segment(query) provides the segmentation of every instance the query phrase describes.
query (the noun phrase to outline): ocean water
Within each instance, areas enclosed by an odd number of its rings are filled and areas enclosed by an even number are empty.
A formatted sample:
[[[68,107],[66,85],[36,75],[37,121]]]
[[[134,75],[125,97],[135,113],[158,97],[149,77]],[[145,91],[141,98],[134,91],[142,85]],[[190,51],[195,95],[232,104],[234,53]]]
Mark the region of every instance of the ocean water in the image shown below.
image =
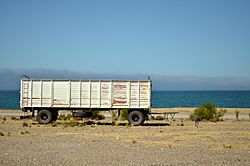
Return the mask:
[[[198,107],[203,104],[206,103],[211,103],[215,104],[219,107],[228,108],[250,108],[250,91],[154,91],[152,95],[152,101],[153,107],[158,108],[164,108],[185,107]]]
[[[19,109],[19,91],[0,91],[0,109]]]
[[[163,108],[186,107],[198,107],[203,104],[206,103],[211,103],[215,104],[219,107],[232,108],[250,108],[250,91],[153,91],[152,94],[152,107],[155,108]],[[0,109],[19,109],[19,91],[0,91]]]

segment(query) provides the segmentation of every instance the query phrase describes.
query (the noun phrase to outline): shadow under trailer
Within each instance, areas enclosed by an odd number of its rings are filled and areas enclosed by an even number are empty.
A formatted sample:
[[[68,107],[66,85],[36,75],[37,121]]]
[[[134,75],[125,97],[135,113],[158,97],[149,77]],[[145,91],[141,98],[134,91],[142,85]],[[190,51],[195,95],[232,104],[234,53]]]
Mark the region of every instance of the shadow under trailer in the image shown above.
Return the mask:
[[[53,121],[56,121],[58,116],[58,111],[63,110],[71,110],[74,117],[90,117],[93,115],[93,111],[103,111],[118,110],[118,116],[119,118],[121,109],[128,109],[128,123],[135,125],[142,125],[150,112],[151,108],[151,97],[152,85],[151,80],[61,80],[39,79],[31,79],[27,76],[23,76],[20,83],[20,107],[24,112],[31,111],[33,117],[36,113],[37,121],[41,124],[47,124]]]

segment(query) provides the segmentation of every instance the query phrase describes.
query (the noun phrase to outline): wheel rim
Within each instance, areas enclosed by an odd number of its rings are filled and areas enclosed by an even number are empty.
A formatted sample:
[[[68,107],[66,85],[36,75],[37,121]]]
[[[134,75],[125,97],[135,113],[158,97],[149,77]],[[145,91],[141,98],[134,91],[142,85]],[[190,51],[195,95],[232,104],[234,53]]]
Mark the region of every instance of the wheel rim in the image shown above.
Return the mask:
[[[138,122],[140,118],[138,115],[134,115],[132,118],[132,119],[134,122]]]
[[[42,120],[47,120],[48,119],[48,115],[47,114],[43,114],[41,117]]]

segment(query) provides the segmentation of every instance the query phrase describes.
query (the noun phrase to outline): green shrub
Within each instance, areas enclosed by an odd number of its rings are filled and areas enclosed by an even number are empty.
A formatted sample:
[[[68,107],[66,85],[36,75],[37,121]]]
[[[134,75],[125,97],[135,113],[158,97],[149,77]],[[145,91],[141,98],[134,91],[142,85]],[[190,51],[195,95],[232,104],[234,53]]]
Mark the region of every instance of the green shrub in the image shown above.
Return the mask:
[[[229,144],[223,144],[223,147],[227,149],[231,149],[233,147]]]
[[[28,124],[25,122],[24,121],[22,126],[24,127],[28,127]]]
[[[85,126],[86,125],[83,121],[82,123],[80,122],[74,121],[66,122],[68,121],[64,122],[61,124],[65,127],[69,127],[68,126],[72,127],[79,126]]]
[[[66,116],[62,114],[61,113],[58,117],[58,120],[66,120]]]
[[[98,111],[93,111],[93,114],[92,119],[101,120],[105,119],[105,116],[100,114],[100,112]]]
[[[74,127],[78,125],[78,122],[73,121],[71,122],[64,122],[61,124],[65,127],[69,127],[67,126]]]
[[[236,120],[238,120],[239,116],[239,111],[237,109],[235,112]]]
[[[149,120],[154,120],[156,118],[153,116],[151,114]]]
[[[117,111],[116,110],[112,110],[110,111],[112,118],[112,120],[117,120]]]
[[[67,114],[66,116],[66,120],[69,120],[74,117],[73,116],[72,114]]]
[[[68,115],[62,114],[60,114],[57,118],[58,120],[62,120],[66,121],[67,120],[71,120],[69,119],[73,117],[72,114],[66,114]]]
[[[176,125],[178,126],[184,126],[184,123],[181,119],[181,122]]]
[[[56,127],[57,125],[57,124],[54,120],[51,124],[52,127]]]
[[[219,118],[224,116],[224,113],[227,111],[224,109],[220,109],[222,110],[218,111],[216,105],[214,104],[207,103],[205,104],[204,104],[198,108],[194,110],[194,111],[190,116],[191,119],[196,115],[200,116],[201,118],[206,120],[215,122],[219,121]]]
[[[160,116],[158,116],[154,119],[157,120],[164,120],[164,117]]]
[[[26,134],[30,134],[30,132],[26,130],[27,131],[23,131],[19,132],[23,135]]]
[[[132,142],[134,145],[137,141],[133,139]]]
[[[128,109],[122,109],[121,112],[120,119],[123,120],[127,120],[128,118]]]
[[[126,128],[130,128],[131,126],[131,124],[126,124]]]

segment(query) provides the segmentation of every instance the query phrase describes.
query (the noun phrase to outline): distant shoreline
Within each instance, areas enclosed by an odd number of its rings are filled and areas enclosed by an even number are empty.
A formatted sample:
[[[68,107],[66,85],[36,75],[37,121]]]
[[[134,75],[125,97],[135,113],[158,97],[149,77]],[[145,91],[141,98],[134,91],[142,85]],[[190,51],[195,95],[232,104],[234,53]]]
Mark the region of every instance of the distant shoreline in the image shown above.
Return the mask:
[[[157,108],[169,108],[184,107],[189,109],[194,107],[198,107],[206,103],[210,103],[215,104],[219,107],[224,108],[250,108],[250,91],[173,91],[175,90],[167,91],[154,91],[153,89],[151,98],[152,102],[152,107]],[[20,96],[19,91],[0,91],[0,109],[19,109]]]
[[[219,90],[214,90],[210,89],[212,90],[152,90],[152,92],[197,92],[195,91],[199,92],[206,91],[204,92],[209,91],[213,91],[211,92],[218,91],[230,91],[228,92],[233,91],[231,92],[238,91],[250,91],[250,90],[239,90],[241,89],[237,90],[233,89],[234,90],[223,90],[217,89]],[[0,92],[5,92],[16,91],[14,92],[19,91],[21,91],[19,89],[17,90],[0,90]]]

